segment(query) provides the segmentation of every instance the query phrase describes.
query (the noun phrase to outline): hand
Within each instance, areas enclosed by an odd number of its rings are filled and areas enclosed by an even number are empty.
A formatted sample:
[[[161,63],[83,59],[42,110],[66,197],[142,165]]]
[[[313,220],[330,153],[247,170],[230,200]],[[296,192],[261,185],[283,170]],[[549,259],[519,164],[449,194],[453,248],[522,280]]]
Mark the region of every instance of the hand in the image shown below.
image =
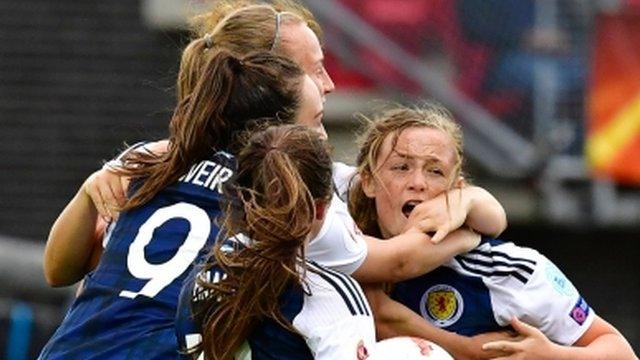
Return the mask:
[[[121,177],[107,167],[104,167],[89,176],[85,181],[82,187],[84,191],[91,199],[99,214],[105,222],[109,222],[117,218],[119,210],[126,202],[125,190],[127,186],[127,180]]]
[[[493,341],[487,343],[482,346],[483,350],[494,351],[498,351],[503,353],[503,355],[492,358],[498,360],[519,359],[517,360],[536,359],[540,360],[549,359],[554,359],[554,349],[555,345],[538,329],[520,321],[514,317],[511,321],[511,325],[518,333],[521,336],[521,340],[512,341],[506,340]]]
[[[459,228],[465,222],[468,212],[469,204],[463,200],[463,195],[458,188],[444,193],[434,198],[419,204],[414,208],[410,215],[406,226],[404,230],[414,227],[424,233],[433,233],[431,240],[434,243],[438,243],[443,239],[452,231]]]

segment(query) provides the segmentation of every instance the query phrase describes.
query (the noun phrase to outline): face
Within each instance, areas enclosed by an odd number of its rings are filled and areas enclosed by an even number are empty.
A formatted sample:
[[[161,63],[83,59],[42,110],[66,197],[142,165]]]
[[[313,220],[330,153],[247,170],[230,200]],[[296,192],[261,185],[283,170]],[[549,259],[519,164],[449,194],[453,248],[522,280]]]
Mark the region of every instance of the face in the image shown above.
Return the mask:
[[[302,86],[301,95],[300,108],[296,117],[296,124],[305,125],[319,132],[323,139],[327,139],[327,134],[322,122],[323,116],[323,103],[321,94],[311,77],[305,74]]]
[[[394,149],[393,144],[393,135],[388,135],[381,147],[380,152],[375,160],[374,177],[363,177],[362,182],[363,190],[368,197],[375,198],[378,221],[382,234],[386,238],[400,234],[407,222],[407,218],[416,204],[430,199],[453,187],[455,164],[455,149],[452,138],[442,131],[427,127],[415,127],[406,129],[400,133]]]
[[[324,96],[334,90],[335,86],[332,80],[329,76],[324,66],[324,56],[318,39],[314,32],[305,24],[299,22],[297,23],[287,23],[282,26],[280,35],[283,52],[301,67],[311,78],[320,90],[324,100]]]

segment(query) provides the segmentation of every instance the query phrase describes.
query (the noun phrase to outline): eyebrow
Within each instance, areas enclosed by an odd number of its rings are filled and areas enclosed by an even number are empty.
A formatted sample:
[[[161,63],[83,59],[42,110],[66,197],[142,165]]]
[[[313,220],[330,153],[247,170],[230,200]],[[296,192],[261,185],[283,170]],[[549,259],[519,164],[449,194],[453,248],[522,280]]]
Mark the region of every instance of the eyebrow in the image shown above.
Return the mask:
[[[404,153],[400,152],[399,151],[394,149],[390,155],[389,158],[390,160],[394,155],[401,158],[410,160],[423,158],[424,159],[430,164],[443,164],[443,161],[436,157],[428,155],[424,156],[417,156]]]

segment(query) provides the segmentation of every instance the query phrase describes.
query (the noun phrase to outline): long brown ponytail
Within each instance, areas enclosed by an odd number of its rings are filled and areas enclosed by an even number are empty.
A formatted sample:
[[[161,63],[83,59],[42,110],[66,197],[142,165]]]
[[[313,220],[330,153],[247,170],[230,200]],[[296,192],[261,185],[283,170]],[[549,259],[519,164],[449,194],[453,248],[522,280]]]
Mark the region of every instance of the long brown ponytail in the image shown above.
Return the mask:
[[[254,123],[269,120],[278,123],[293,123],[298,108],[303,72],[292,62],[282,57],[263,52],[240,57],[227,50],[219,50],[207,49],[205,42],[202,38],[189,45],[201,52],[214,52],[203,56],[207,57],[197,75],[197,82],[192,92],[177,105],[170,123],[169,149],[167,153],[159,155],[143,152],[131,152],[125,159],[123,175],[144,179],[143,183],[128,201],[124,208],[130,208],[143,204],[151,199],[157,192],[174,182],[195,163],[204,159],[216,150],[235,152],[238,146],[238,136]]]
[[[203,288],[211,290],[202,315],[203,347],[206,359],[231,359],[256,324],[263,319],[272,319],[287,328],[293,329],[279,310],[279,297],[288,287],[302,284],[298,270],[302,266],[304,243],[311,229],[312,222],[316,214],[316,200],[329,201],[332,189],[331,170],[332,163],[325,143],[316,132],[303,126],[289,125],[269,128],[253,135],[248,144],[240,153],[237,176],[227,192],[238,200],[228,208],[224,235],[231,236],[242,233],[251,239],[246,248],[231,252],[221,250],[222,241],[215,246],[209,267],[215,266],[227,274],[224,279],[216,283],[200,283]]]

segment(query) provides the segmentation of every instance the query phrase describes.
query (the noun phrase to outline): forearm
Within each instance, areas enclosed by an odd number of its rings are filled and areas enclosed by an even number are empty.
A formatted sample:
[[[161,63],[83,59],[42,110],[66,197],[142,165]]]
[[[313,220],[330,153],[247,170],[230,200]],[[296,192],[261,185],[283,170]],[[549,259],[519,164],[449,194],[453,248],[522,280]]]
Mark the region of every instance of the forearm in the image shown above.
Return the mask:
[[[419,315],[404,306],[396,301],[390,300],[385,306],[385,310],[377,313],[374,309],[377,333],[380,340],[392,337],[401,336],[410,336],[423,338],[434,342],[444,347],[447,344],[454,342],[459,336],[436,327],[432,325]]]
[[[98,218],[96,209],[92,201],[82,187],[61,213],[51,228],[44,252],[44,272],[48,283],[53,286],[63,286],[70,285],[78,281],[86,274],[88,265],[90,261],[95,242],[95,235]]]
[[[454,333],[443,330],[429,323],[419,315],[409,309],[405,306],[391,299],[384,293],[380,287],[374,287],[364,286],[365,292],[374,312],[377,334],[379,340],[399,336],[411,336],[426,339],[439,345],[449,352],[457,359],[469,359],[475,357],[468,355],[474,350],[481,353],[480,345],[472,343],[470,338],[458,335]]]
[[[428,272],[447,262],[456,255],[467,251],[477,246],[479,237],[468,230],[459,229],[449,234],[444,240],[437,244],[432,243],[427,235],[416,231],[409,231],[387,240],[380,240],[366,236],[368,251],[367,257],[364,262],[353,275],[356,279],[362,283],[397,282],[418,276]]]
[[[472,186],[467,186],[459,190],[459,195],[468,205],[468,214],[465,222],[467,226],[479,233],[491,236],[496,236],[503,232],[507,225],[507,220],[505,210],[495,197],[483,188]],[[454,190],[450,196],[456,196],[456,190]]]
[[[516,341],[492,341],[483,345],[483,349],[497,351],[523,359],[558,360],[594,360],[598,359],[631,360],[638,360],[631,347],[623,336],[612,326],[602,319],[596,316],[593,322],[580,338],[571,346],[565,346],[554,343],[540,330],[515,318],[511,320],[511,327],[520,334],[520,339]]]
[[[476,247],[479,242],[479,235],[467,229],[459,229],[449,233],[439,244],[434,244],[429,241],[425,244],[415,244],[411,242],[406,242],[395,245],[399,252],[398,257],[399,266],[392,272],[395,276],[394,282],[410,279],[424,274],[450,261],[454,256],[468,251]]]
[[[571,346],[563,346],[554,344],[549,358],[560,360],[632,360],[637,359],[627,342],[615,335],[609,334],[602,337],[585,347]]]
[[[552,353],[554,359],[563,360],[638,360],[627,341],[619,333],[610,333],[602,335],[595,339],[589,344],[583,347],[579,346],[568,346],[554,345],[554,349]]]

